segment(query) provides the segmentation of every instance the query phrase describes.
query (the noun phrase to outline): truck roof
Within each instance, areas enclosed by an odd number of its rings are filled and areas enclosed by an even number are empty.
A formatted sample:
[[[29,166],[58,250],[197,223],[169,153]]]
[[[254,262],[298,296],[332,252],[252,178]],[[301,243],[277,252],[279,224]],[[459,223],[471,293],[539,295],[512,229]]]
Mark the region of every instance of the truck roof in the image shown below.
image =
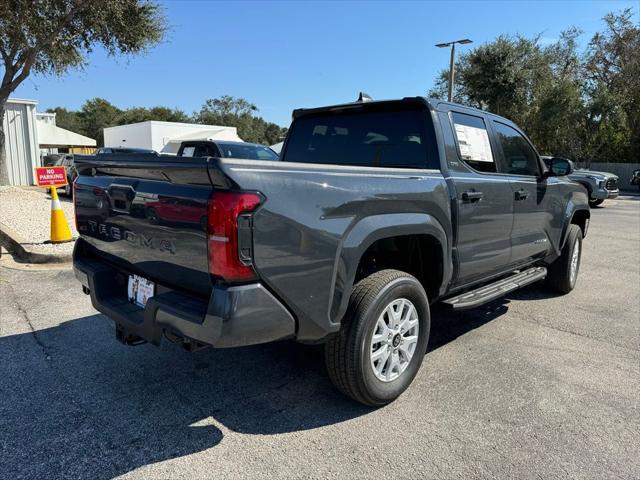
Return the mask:
[[[409,105],[425,107],[432,110],[436,110],[441,105],[449,106],[477,112],[478,114],[487,115],[505,120],[512,124],[514,123],[507,118],[494,114],[494,113],[454,102],[450,102],[434,98],[420,96],[414,97],[405,97],[400,99],[380,100],[373,100],[362,102],[359,101],[341,104],[311,108],[305,108],[295,109],[292,114],[293,119],[310,114],[335,111],[342,111],[351,109],[382,110],[389,107],[397,105]]]

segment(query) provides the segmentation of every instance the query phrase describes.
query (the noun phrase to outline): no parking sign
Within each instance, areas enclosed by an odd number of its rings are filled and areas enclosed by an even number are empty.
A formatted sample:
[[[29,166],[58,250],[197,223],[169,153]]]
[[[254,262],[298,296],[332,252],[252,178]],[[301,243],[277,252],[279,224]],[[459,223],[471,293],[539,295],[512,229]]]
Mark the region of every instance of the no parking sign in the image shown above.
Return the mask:
[[[63,186],[67,185],[67,181],[66,170],[64,166],[54,166],[50,167],[36,167],[36,184],[41,187],[56,186]]]

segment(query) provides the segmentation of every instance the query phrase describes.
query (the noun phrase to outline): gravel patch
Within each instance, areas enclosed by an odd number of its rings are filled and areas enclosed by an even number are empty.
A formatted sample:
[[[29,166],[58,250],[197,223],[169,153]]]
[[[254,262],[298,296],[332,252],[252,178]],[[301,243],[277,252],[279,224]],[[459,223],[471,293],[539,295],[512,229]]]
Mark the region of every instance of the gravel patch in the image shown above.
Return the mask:
[[[74,242],[55,244],[46,243],[50,237],[51,197],[44,189],[29,187],[1,186],[0,191],[0,222],[18,233],[24,241],[23,245],[25,249],[33,252],[64,255],[72,253]],[[74,210],[71,200],[59,193],[59,198],[74,239],[78,236],[74,223]]]

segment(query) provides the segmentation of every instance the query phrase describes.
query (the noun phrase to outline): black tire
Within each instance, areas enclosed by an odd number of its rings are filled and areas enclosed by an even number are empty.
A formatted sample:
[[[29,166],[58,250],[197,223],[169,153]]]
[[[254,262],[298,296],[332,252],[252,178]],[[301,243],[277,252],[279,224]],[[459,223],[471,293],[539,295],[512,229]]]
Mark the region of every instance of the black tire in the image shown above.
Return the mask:
[[[575,287],[579,271],[581,261],[582,245],[582,231],[578,225],[570,224],[567,239],[560,255],[548,268],[546,280],[547,285],[557,292],[566,294],[572,291]],[[571,269],[573,254],[578,244],[578,255],[575,275],[572,279],[571,273]]]
[[[404,272],[396,270],[382,270],[372,274],[361,280],[354,286],[342,327],[339,333],[325,344],[325,360],[329,376],[336,388],[346,395],[363,404],[370,406],[382,406],[393,401],[407,389],[417,373],[423,361],[429,339],[430,319],[428,299],[423,287],[416,278]],[[417,343],[413,354],[403,371],[393,381],[382,381],[377,377],[371,364],[370,350],[371,342],[378,320],[388,305],[396,299],[408,299],[416,309],[418,321]]]
[[[594,207],[601,205],[604,201],[604,199],[589,199],[589,206],[593,208]]]

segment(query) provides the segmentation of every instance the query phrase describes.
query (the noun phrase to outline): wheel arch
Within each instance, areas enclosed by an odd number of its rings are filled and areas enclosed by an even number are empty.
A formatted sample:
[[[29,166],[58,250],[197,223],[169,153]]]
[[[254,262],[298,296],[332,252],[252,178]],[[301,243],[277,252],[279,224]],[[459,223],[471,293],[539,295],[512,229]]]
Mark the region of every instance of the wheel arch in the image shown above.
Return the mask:
[[[401,238],[403,242],[418,242],[420,249],[429,248],[429,258],[436,257],[441,264],[435,283],[430,276],[431,283],[423,284],[431,300],[443,294],[451,278],[452,262],[450,241],[443,226],[434,216],[424,213],[402,213],[400,214],[385,214],[366,217],[352,227],[343,240],[337,259],[337,264],[334,271],[333,291],[331,295],[330,313],[332,322],[339,323],[346,311],[350,294],[361,270],[362,261],[370,250],[383,242],[394,242]],[[398,264],[385,263],[381,268],[397,268]]]

